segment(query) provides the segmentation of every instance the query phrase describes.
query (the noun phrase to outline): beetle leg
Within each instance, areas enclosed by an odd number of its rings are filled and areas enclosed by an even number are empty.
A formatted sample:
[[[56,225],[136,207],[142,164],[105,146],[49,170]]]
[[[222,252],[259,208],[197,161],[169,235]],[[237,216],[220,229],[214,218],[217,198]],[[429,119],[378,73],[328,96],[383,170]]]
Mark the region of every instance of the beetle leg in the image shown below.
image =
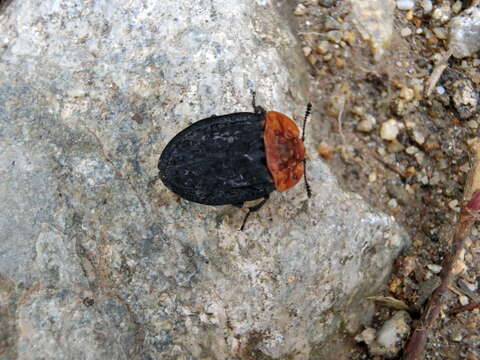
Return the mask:
[[[254,113],[262,114],[265,113],[265,109],[263,107],[259,106],[256,105],[256,92],[252,90],[251,92],[252,96],[252,104],[254,111]]]
[[[269,198],[268,194],[267,196],[264,197],[262,201],[257,204],[253,206],[248,208],[248,213],[246,214],[241,227],[239,231],[243,231],[245,225],[247,220],[252,212],[255,212],[260,210],[265,204]]]

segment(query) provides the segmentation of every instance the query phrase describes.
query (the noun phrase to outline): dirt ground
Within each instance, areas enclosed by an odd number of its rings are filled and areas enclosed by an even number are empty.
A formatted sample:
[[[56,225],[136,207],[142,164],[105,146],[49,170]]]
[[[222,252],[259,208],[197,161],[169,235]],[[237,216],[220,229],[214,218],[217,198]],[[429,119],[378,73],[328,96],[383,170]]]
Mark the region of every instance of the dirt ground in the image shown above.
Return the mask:
[[[443,260],[450,250],[451,238],[462,200],[464,187],[471,162],[469,151],[472,139],[478,136],[480,116],[477,111],[460,107],[455,100],[461,86],[466,86],[476,94],[480,82],[479,61],[477,57],[458,59],[452,58],[429,97],[425,96],[425,85],[438,61],[447,52],[446,23],[438,24],[418,5],[411,11],[394,10],[394,35],[387,52],[380,61],[375,62],[370,47],[352,23],[352,9],[349,1],[292,1],[291,8],[295,29],[303,47],[303,52],[311,68],[314,111],[320,112],[322,120],[321,124],[312,124],[314,138],[318,145],[318,149],[347,190],[361,194],[371,205],[395,217],[409,233],[412,243],[397,261],[395,272],[383,294],[402,300],[414,310],[412,316],[414,320],[422,309],[425,300],[438,284],[438,274]],[[464,267],[444,300],[443,313],[428,341],[425,359],[478,359],[480,355],[480,309],[453,314],[448,311],[473,301],[471,293],[464,289],[466,285],[477,294],[480,273],[478,231],[477,226],[469,239],[462,259]],[[369,354],[365,344],[359,343],[349,350],[348,359],[383,359]],[[371,327],[378,328],[395,311],[387,306],[377,305],[378,311]],[[451,1],[452,17],[469,4]],[[433,11],[437,7],[439,2],[434,2]],[[344,334],[352,339],[355,334]]]

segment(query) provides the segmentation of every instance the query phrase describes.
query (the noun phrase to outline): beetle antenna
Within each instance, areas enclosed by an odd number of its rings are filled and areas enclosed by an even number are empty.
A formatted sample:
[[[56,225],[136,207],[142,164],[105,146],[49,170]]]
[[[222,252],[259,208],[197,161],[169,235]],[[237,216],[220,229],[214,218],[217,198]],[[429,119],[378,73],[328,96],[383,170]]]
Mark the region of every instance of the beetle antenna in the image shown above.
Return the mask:
[[[302,142],[304,142],[305,138],[305,131],[307,119],[311,112],[312,108],[312,104],[308,102],[304,119],[302,131]],[[305,157],[303,161],[304,165],[304,178],[306,190],[308,198],[312,197],[311,196],[311,189],[307,179],[306,168],[306,161]]]
[[[306,159],[303,160],[304,164],[304,177],[305,185],[308,199],[309,197],[310,199],[312,195],[310,186],[307,179],[306,168]]]
[[[304,119],[302,131],[302,141],[306,140],[305,139],[305,130],[307,119],[311,112],[312,108],[312,104],[310,103],[308,103]]]

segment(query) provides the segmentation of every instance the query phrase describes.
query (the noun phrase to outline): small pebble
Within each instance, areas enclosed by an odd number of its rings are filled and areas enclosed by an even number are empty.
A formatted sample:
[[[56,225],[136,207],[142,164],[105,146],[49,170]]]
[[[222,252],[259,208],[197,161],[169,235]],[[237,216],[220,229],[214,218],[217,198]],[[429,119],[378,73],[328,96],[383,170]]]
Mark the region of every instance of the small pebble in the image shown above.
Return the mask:
[[[423,176],[419,178],[419,182],[420,182],[424,185],[425,185],[429,184],[429,180],[427,176]]]
[[[439,160],[438,165],[439,169],[444,170],[447,168],[448,168],[449,164],[447,160],[444,158],[443,158]]]
[[[308,62],[313,66],[317,63],[318,59],[315,55],[312,54],[307,57]]]
[[[397,136],[399,132],[399,127],[398,122],[394,119],[390,119],[383,123],[380,130],[380,135],[382,139],[391,141],[395,139],[396,139]]]
[[[447,38],[447,29],[443,27],[434,27],[433,29],[433,33],[437,36],[436,37],[442,40],[446,40]]]
[[[325,38],[331,42],[336,43],[338,43],[337,44],[341,42],[343,35],[342,31],[337,30],[334,30],[330,31],[325,34]]]
[[[363,342],[367,344],[367,345],[371,343],[375,340],[376,332],[377,331],[373,328],[366,328],[366,329],[356,336],[355,337],[355,341],[359,342]]]
[[[406,172],[405,172],[407,176],[413,177],[417,175],[417,172],[415,168],[416,167],[410,166],[406,169]],[[415,192],[414,191],[413,187],[408,184],[406,186],[407,191],[409,191],[411,193]]]
[[[463,284],[471,291],[474,292],[478,290],[478,287],[476,283],[471,283],[464,280],[462,280]],[[473,232],[472,230],[472,233],[474,236]]]
[[[410,155],[412,155],[416,154],[419,150],[417,147],[413,146],[410,146],[406,148],[405,152]]]
[[[392,358],[396,356],[403,347],[407,339],[411,329],[410,328],[411,316],[405,311],[397,311],[392,318],[388,319],[377,332],[376,340],[369,344],[367,343],[370,354],[373,355],[383,356],[385,358]]]
[[[371,183],[375,182],[377,179],[377,173],[375,172],[371,172],[373,173],[370,173],[368,177],[368,181]]]
[[[453,99],[454,104],[461,119],[466,119],[472,116],[476,111],[478,103],[478,95],[476,90],[472,82],[468,79],[462,79],[454,82],[453,85],[454,90]]]
[[[396,293],[399,287],[402,283],[402,279],[396,276],[394,276],[393,279],[388,286],[390,292],[395,293]]]
[[[336,67],[340,69],[344,68],[345,64],[345,60],[344,59],[340,57],[336,57],[335,59],[335,63]]]
[[[439,173],[437,172],[435,172],[432,177],[431,177],[429,181],[430,185],[434,186],[440,184],[441,178]]]
[[[388,206],[391,208],[396,208],[398,205],[398,203],[396,199],[393,198],[388,201]]]
[[[411,35],[412,33],[411,29],[407,27],[401,29],[400,33],[402,37],[407,37]]]
[[[413,89],[406,87],[405,87],[401,89],[400,93],[400,97],[409,102],[410,101],[414,99],[415,94]]]
[[[414,18],[413,9],[411,9],[407,12],[406,17],[406,19],[410,21],[413,21]]]
[[[397,8],[400,10],[404,10],[402,11],[413,9],[413,8],[415,5],[415,1],[413,0],[397,0]]]
[[[434,264],[428,264],[427,267],[429,270],[436,274],[440,273],[441,269],[442,271],[442,266]]]
[[[467,122],[467,126],[472,129],[475,130],[478,128],[478,122],[474,120],[471,120]]]
[[[304,16],[307,12],[307,8],[302,4],[298,4],[294,11],[294,15],[299,16]]]
[[[403,144],[396,140],[392,140],[394,141],[390,141],[387,146],[387,149],[389,153],[398,153],[404,151],[405,147]]]
[[[458,333],[456,333],[452,335],[452,341],[458,342],[462,341],[463,337],[462,334]]]
[[[372,131],[376,124],[376,118],[370,114],[365,114],[362,120],[358,123],[357,128],[358,131],[365,132],[367,133]]]
[[[451,14],[451,10],[450,3],[448,2],[444,2],[438,7],[436,7],[432,14],[432,17],[435,22],[439,24],[444,24],[450,20]]]
[[[467,296],[463,295],[459,296],[459,301],[462,306],[464,306],[468,304],[469,304],[469,300]]]
[[[451,200],[448,204],[448,205],[452,210],[456,210],[458,208],[459,202],[458,200],[454,199],[455,200]]]
[[[457,14],[461,11],[462,7],[462,1],[457,1],[453,4],[452,9],[452,11],[456,14]]]
[[[401,264],[401,268],[400,272],[403,277],[406,277],[410,275],[414,270],[416,266],[416,257],[414,256],[406,256],[403,260]]]
[[[445,88],[442,86],[437,86],[436,88],[437,94],[442,95],[445,93]]]
[[[405,106],[405,102],[401,99],[395,99],[395,100],[392,105],[392,111],[398,116],[402,117],[407,114],[407,110]]]
[[[324,20],[323,26],[323,30],[342,30],[344,27],[344,25],[336,20],[336,19],[330,16],[326,16],[326,17]]]
[[[333,151],[334,153],[335,149],[333,146],[323,143],[321,143],[317,148],[317,150],[319,154],[323,158],[327,160],[331,160],[333,156]]]
[[[416,122],[406,119],[404,122],[405,126],[407,129],[411,129],[415,128],[416,124]]]
[[[425,140],[425,136],[418,130],[413,130],[412,133],[413,140],[418,144],[420,145],[424,144]]]
[[[424,13],[430,13],[432,11],[433,7],[432,0],[422,0],[421,5],[424,11]]]
[[[465,173],[468,173],[470,169],[470,164],[468,163],[466,163],[459,167],[460,171],[461,171]]]
[[[306,46],[307,47],[303,47],[302,51],[303,51],[304,56],[307,57],[311,54],[312,50],[310,47]]]
[[[352,31],[346,31],[343,36],[342,40],[344,40],[346,42],[351,46],[355,43],[356,36],[354,32]]]
[[[352,113],[356,115],[363,116],[365,113],[365,108],[362,106],[360,106],[356,105],[358,106],[353,106],[353,107],[351,111]]]
[[[454,264],[452,269],[452,273],[455,275],[462,273],[466,270],[467,267],[465,263],[462,259],[458,259]]]
[[[413,85],[413,89],[415,94],[415,98],[419,100],[423,98],[424,91],[424,87],[423,84],[419,83],[414,83]]]
[[[324,40],[317,45],[317,46],[315,50],[318,54],[324,55],[324,54],[328,53],[330,45],[328,41]]]
[[[419,151],[420,152],[417,152],[414,156],[418,164],[420,164],[420,165],[424,163],[425,158],[425,154],[423,152]]]

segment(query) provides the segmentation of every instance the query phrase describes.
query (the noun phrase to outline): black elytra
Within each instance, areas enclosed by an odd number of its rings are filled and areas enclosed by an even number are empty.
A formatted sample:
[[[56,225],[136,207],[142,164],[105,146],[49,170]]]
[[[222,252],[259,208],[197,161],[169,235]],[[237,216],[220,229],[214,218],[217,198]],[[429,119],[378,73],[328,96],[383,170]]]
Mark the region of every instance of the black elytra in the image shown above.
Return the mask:
[[[266,166],[265,151],[263,141],[262,113],[236,113],[222,116],[216,116],[198,121],[176,135],[168,144],[162,153],[159,163],[160,178],[167,187],[185,199],[202,204],[211,205],[241,204],[246,201],[262,198],[275,190],[272,178]]]
[[[161,154],[158,165],[159,176],[165,186],[184,199],[194,202],[207,205],[233,205],[241,208],[244,202],[263,198],[262,202],[250,208],[242,224],[242,230],[250,212],[259,211],[268,198],[270,193],[276,189],[273,177],[267,166],[264,138],[266,112],[260,107],[255,105],[255,92],[252,101],[254,112],[241,112],[218,116],[214,116],[198,121],[177,134],[167,145]],[[310,112],[311,104],[307,110]]]

